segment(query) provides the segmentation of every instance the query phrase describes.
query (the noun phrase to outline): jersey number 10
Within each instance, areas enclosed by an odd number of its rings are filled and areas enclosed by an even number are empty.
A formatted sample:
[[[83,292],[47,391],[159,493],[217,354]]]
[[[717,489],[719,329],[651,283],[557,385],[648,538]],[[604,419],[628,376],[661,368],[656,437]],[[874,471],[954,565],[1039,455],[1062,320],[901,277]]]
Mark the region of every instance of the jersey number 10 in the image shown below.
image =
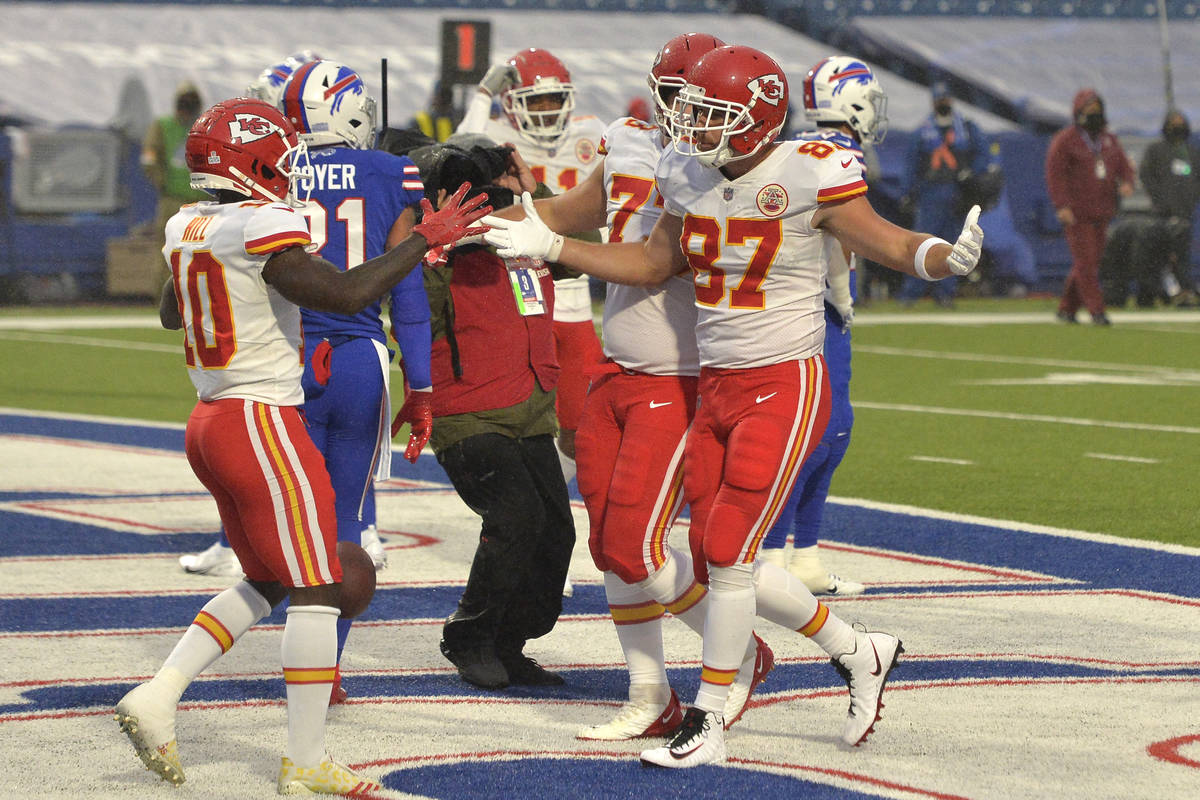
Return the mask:
[[[197,360],[203,369],[219,369],[227,367],[237,350],[233,315],[224,272],[224,265],[214,257],[211,251],[201,250],[192,253],[189,263],[182,264],[183,253],[178,248],[171,252],[170,258],[175,294],[183,325],[186,362],[188,367],[197,367]]]

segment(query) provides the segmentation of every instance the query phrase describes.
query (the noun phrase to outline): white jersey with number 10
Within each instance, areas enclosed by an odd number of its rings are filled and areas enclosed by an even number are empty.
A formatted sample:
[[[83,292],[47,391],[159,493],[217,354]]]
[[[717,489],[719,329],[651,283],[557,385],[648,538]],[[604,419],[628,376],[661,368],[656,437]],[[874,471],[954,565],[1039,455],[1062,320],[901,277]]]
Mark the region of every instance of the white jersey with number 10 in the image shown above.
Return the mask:
[[[302,405],[303,341],[299,309],[265,282],[260,273],[271,255],[293,246],[310,246],[310,234],[305,218],[286,204],[250,201],[226,204],[208,202],[186,205],[166,223],[164,255],[172,272],[183,324],[185,356],[190,376],[201,401],[239,397],[272,405],[287,406]]]

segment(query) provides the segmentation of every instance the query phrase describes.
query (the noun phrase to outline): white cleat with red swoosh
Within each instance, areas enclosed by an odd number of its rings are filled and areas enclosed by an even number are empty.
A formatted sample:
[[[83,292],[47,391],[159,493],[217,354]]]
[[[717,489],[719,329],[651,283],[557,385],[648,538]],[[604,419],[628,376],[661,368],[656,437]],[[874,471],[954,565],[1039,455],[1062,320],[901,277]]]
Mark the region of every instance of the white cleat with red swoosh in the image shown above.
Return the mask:
[[[669,768],[686,768],[725,761],[726,755],[724,736],[724,721],[721,715],[692,707],[686,712],[682,724],[669,743],[660,747],[642,751],[640,758],[643,766],[655,766]]]
[[[880,716],[880,710],[884,707],[881,700],[885,684],[903,649],[901,641],[895,636],[884,632],[855,630],[855,650],[836,658],[832,662],[847,683],[850,693],[850,705],[848,715],[842,731],[842,739],[847,745],[857,746],[866,740]]]

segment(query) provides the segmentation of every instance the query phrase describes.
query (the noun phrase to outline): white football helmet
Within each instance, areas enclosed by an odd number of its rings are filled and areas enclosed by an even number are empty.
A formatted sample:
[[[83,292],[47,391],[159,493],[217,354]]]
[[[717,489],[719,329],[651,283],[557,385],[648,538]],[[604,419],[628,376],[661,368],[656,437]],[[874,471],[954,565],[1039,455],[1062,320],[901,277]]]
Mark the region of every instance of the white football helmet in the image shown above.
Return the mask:
[[[887,132],[886,96],[873,72],[864,62],[849,56],[826,57],[810,69],[803,83],[803,98],[806,117],[813,122],[820,123],[835,122],[848,124],[857,134],[861,142],[871,144],[882,142]]]
[[[295,69],[304,64],[313,61],[320,60],[320,56],[309,49],[288,56],[283,62],[267,68],[246,88],[246,95],[260,99],[279,109],[284,85]]]
[[[358,73],[346,66],[332,61],[320,60],[298,66],[284,85],[281,102],[282,111],[295,127],[301,139],[311,147],[336,144],[345,144],[357,149],[365,149],[373,145],[375,137],[376,104]]]

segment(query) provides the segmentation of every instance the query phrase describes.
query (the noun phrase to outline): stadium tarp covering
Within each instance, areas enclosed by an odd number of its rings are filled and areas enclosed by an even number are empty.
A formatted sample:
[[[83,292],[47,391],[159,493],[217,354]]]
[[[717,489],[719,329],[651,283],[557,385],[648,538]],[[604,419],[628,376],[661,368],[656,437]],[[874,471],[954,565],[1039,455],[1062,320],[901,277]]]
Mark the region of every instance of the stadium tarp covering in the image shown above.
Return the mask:
[[[851,25],[858,36],[876,46],[913,58],[1022,105],[1030,118],[1066,124],[1073,95],[1082,87],[1094,87],[1105,100],[1111,126],[1116,132],[1154,135],[1159,129],[1166,110],[1160,28],[1154,21],[1081,19],[1028,19],[930,16],[926,17],[857,17]],[[1189,115],[1195,127],[1200,121],[1200,26],[1194,21],[1180,20],[1169,23],[1168,34],[1176,106]]]
[[[389,58],[389,124],[402,127],[427,102],[438,65],[441,19],[491,20],[493,62],[532,45],[548,49],[566,61],[578,90],[577,110],[609,120],[624,114],[630,98],[647,95],[645,76],[655,53],[667,39],[687,31],[711,31],[730,43],[750,43],[776,58],[788,74],[794,108],[800,105],[800,83],[810,65],[833,52],[825,45],[753,15],[551,12],[342,8],[117,4],[5,3],[0,28],[0,62],[9,78],[0,85],[0,112],[46,124],[108,125],[140,108],[158,114],[169,112],[175,87],[184,79],[195,81],[207,102],[239,94],[264,68],[305,47],[359,69],[372,92],[380,92],[379,58]],[[894,129],[914,129],[930,109],[927,88],[885,73],[880,78],[889,94],[889,114]],[[983,111],[963,108],[987,131],[1009,130],[1014,126]]]

